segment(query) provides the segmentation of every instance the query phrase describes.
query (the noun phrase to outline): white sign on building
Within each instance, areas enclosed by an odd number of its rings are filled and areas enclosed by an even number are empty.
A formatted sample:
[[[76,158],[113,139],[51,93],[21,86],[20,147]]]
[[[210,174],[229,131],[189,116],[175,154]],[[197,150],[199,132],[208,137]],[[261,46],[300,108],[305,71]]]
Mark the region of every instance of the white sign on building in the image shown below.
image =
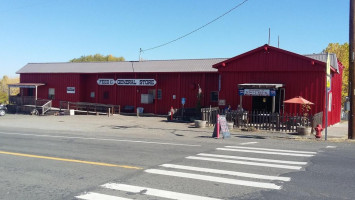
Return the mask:
[[[75,94],[75,87],[67,87],[67,93],[70,94]]]
[[[156,83],[155,79],[117,79],[116,82],[117,85],[126,86],[154,86]]]
[[[98,79],[97,82],[98,85],[114,85],[115,84],[115,80],[113,79]]]

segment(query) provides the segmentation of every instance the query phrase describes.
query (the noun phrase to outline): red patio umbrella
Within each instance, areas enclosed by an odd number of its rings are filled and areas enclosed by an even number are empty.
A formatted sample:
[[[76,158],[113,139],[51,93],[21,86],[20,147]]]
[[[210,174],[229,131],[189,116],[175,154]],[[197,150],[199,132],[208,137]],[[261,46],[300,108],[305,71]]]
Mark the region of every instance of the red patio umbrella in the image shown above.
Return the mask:
[[[303,112],[303,115],[308,115],[309,109],[310,111],[310,106],[308,105],[313,105],[315,104],[305,99],[300,96],[298,96],[291,99],[283,101],[285,102],[283,103],[298,104],[302,107],[300,107],[301,111],[302,114]]]
[[[306,104],[311,105],[315,104],[305,99],[300,96],[296,97],[295,97],[291,99],[283,101],[285,102],[283,103],[287,103],[300,104]]]

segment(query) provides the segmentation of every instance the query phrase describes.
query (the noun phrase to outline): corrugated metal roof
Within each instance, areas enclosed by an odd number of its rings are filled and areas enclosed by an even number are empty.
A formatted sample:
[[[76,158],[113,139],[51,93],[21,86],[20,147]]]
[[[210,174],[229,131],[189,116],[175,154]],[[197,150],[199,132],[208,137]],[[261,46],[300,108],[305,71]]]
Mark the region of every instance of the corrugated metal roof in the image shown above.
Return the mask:
[[[225,58],[215,58],[213,59],[196,59],[174,60],[141,61],[107,62],[96,62],[76,63],[72,62],[62,63],[29,63],[16,72],[19,74],[24,73],[110,73],[115,72],[119,73],[130,72],[217,72],[217,70],[211,66],[227,59]]]
[[[327,54],[309,54],[307,55],[303,55],[305,56],[322,62],[326,63],[327,61]],[[338,74],[339,72],[339,68],[336,54],[332,53],[328,54],[330,55],[330,63],[333,68],[337,71]]]

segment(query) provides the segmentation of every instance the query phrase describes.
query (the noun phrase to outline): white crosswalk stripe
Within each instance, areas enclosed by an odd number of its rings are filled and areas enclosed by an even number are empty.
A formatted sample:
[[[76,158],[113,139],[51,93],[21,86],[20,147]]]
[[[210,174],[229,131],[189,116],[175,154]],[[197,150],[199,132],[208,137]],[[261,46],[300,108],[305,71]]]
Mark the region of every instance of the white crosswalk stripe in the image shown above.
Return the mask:
[[[326,146],[326,148],[336,148],[336,146]]]
[[[279,160],[269,159],[253,158],[249,157],[231,156],[227,155],[213,154],[209,154],[201,153],[196,155],[200,156],[215,157],[221,158],[225,158],[241,160],[257,161],[273,163],[289,164],[300,165],[305,165],[308,163],[306,162],[301,162],[291,161]]]
[[[293,156],[300,157],[311,157],[315,155],[307,154],[290,153],[280,152],[264,151],[251,150],[243,149],[224,148],[217,148],[217,150],[229,151],[240,152],[246,152],[253,153],[264,154],[281,155]]]
[[[259,142],[246,142],[244,143],[240,143],[240,145],[246,145],[253,144],[257,144]]]
[[[253,147],[237,146],[226,146],[224,147],[231,148],[243,149],[256,150],[270,151],[275,152],[285,152],[292,153],[309,154],[317,154],[317,152],[305,151],[286,150],[280,149],[261,148]]]
[[[169,199],[182,200],[219,200],[219,199],[194,195],[187,194],[169,191],[156,189],[146,187],[142,187],[124,184],[112,183],[108,183],[103,185],[102,186],[102,187],[110,189],[128,192],[139,194],[142,194],[152,196],[160,197]]]
[[[91,192],[78,196],[75,197],[79,199],[90,200],[130,200],[132,199],[125,198],[109,195],[92,192]]]
[[[181,169],[193,171],[204,172],[212,173],[217,174],[221,174],[235,176],[251,178],[260,179],[271,180],[290,181],[291,179],[292,178],[288,177],[271,176],[256,174],[250,173],[238,172],[234,171],[222,170],[206,168],[195,167],[189,166],[180,165],[168,164],[162,164],[164,165],[160,165],[160,166],[168,168]]]
[[[247,161],[231,160],[215,158],[201,157],[192,156],[188,156],[187,159],[201,160],[208,161],[220,162],[225,163],[239,164],[246,165],[258,166],[265,167],[279,168],[286,169],[300,170],[303,167],[297,166],[288,165],[274,164],[269,163],[251,162]]]
[[[186,185],[186,180],[191,179],[203,182],[228,184],[237,188],[242,187],[276,190],[280,190],[283,184],[291,181],[290,177],[280,175],[281,171],[278,169],[284,169],[281,173],[286,173],[290,170],[300,170],[308,164],[303,159],[315,156],[318,152],[306,151],[301,151],[278,149],[253,147],[239,146],[226,146],[223,148],[215,148],[219,152],[224,151],[226,154],[199,153],[194,156],[187,156],[188,165],[167,163],[153,169],[147,169],[144,171],[147,177],[150,174],[161,175],[167,177],[176,177],[172,179],[170,178],[167,180],[174,180],[178,182],[182,181]],[[132,195],[139,195],[152,196],[155,198],[159,198],[183,200],[219,200],[216,198],[212,198],[215,194],[204,196],[184,193],[141,186],[137,186],[120,183],[108,183],[101,186],[102,190],[107,189],[113,190],[117,192],[128,192]],[[75,197],[79,199],[90,200],[96,199],[103,200],[129,200],[128,198],[112,196],[112,191],[109,195],[96,192],[90,192]],[[242,153],[264,154],[262,158],[256,157],[238,156]],[[211,166],[218,166],[209,168],[201,167],[206,165],[204,161],[211,162]],[[238,145],[256,144],[258,142],[245,142]],[[262,174],[263,169],[274,168],[277,170],[264,170],[266,174]],[[294,157],[293,160],[285,159],[285,156]],[[252,173],[252,170],[258,170],[258,173]],[[137,197],[127,196],[130,198],[137,199]],[[273,159],[278,156],[282,159]],[[327,146],[327,148],[333,148],[333,146]],[[272,182],[277,180],[277,184]]]
[[[272,183],[257,182],[253,181],[247,181],[235,179],[224,178],[211,176],[203,175],[188,173],[171,171],[155,169],[147,169],[149,170],[145,170],[145,172],[156,174],[185,178],[201,180],[214,182],[231,184],[238,185],[253,187],[263,188],[268,189],[274,189],[278,190],[282,187]]]

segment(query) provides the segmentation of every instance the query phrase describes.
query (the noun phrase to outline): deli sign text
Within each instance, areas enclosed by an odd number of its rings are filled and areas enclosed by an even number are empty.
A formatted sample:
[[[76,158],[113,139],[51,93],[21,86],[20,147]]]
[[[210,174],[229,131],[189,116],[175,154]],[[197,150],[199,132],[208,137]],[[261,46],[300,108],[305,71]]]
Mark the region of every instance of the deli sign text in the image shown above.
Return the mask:
[[[156,84],[156,80],[154,79],[116,79],[118,80],[110,79],[98,79],[97,81],[98,85],[112,85],[116,84],[120,86],[155,86]]]

